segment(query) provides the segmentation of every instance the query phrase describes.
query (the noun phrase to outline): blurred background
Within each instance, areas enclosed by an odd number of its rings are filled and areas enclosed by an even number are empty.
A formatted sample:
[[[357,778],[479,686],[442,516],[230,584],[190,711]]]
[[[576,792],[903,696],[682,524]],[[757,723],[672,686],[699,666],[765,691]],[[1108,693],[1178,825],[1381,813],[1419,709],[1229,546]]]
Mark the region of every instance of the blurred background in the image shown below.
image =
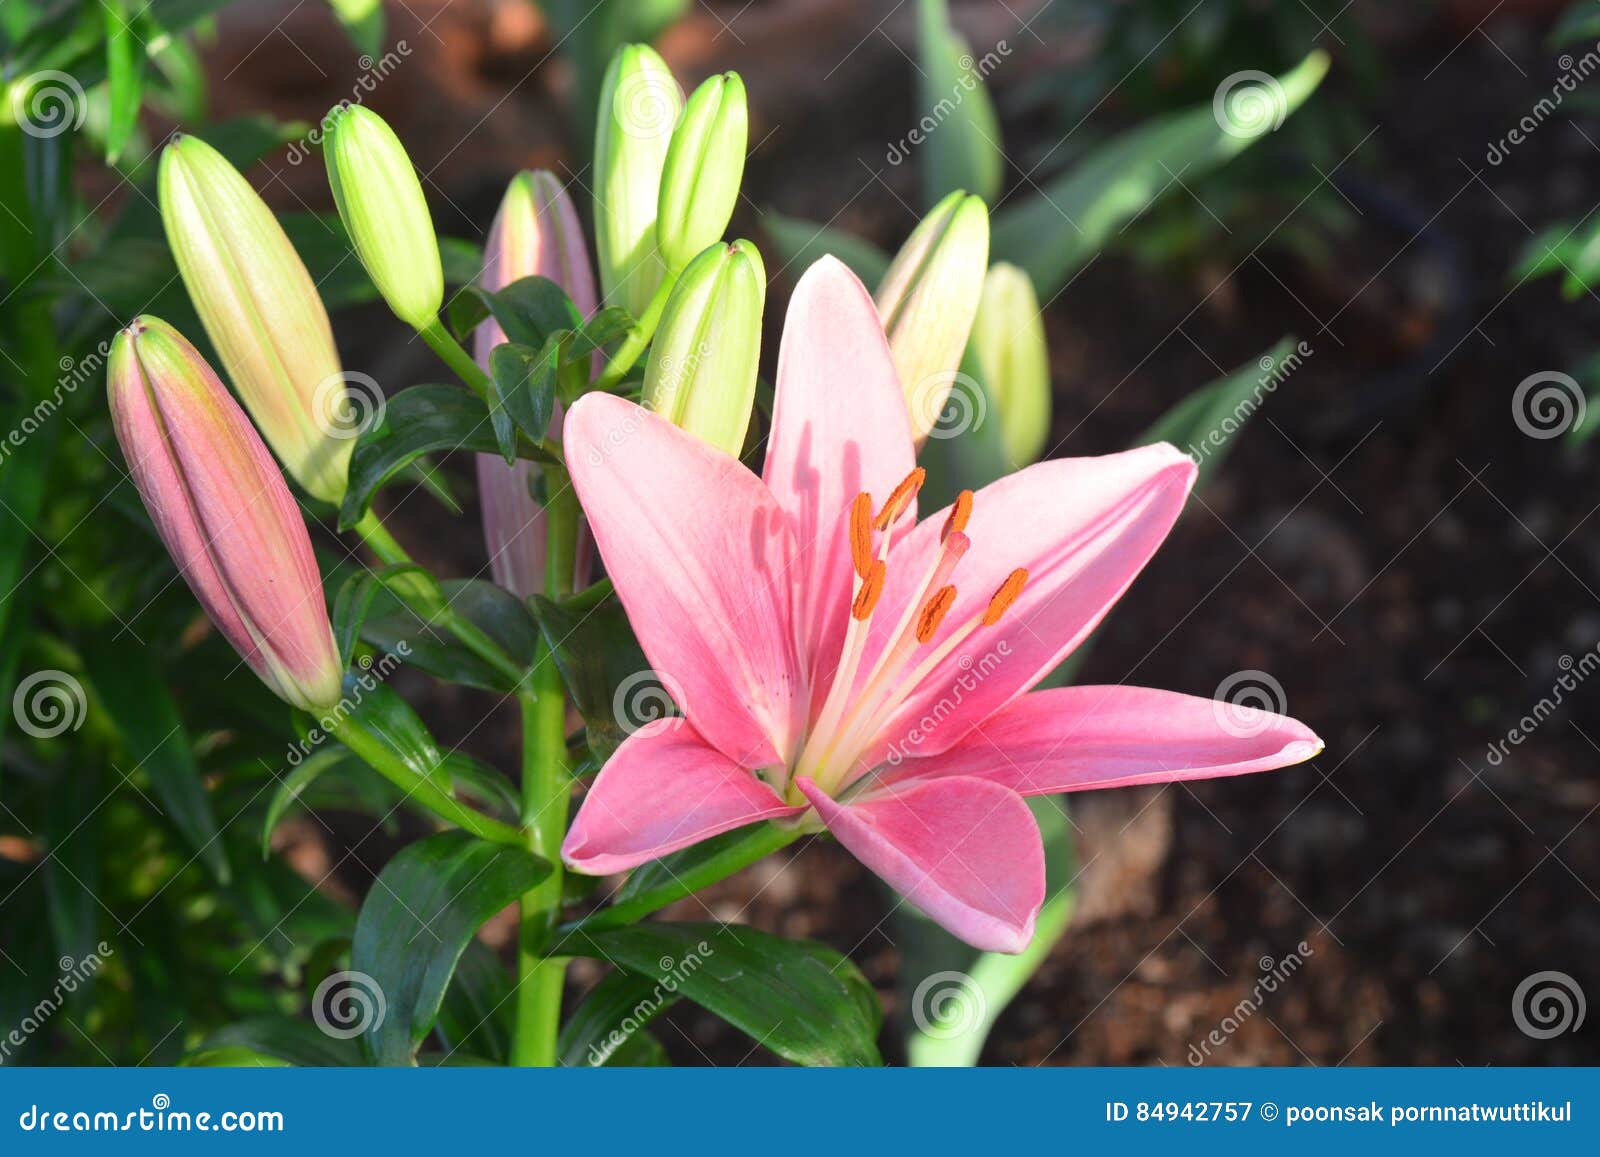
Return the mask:
[[[1288,335],[1301,343],[1143,578],[1107,622],[1076,678],[1206,694],[1251,680],[1328,741],[1313,763],[1243,780],[1072,796],[1076,903],[1066,935],[994,1026],[981,1058],[991,1064],[1550,1064],[1600,1061],[1600,1027],[1577,1012],[1600,987],[1600,681],[1600,496],[1600,406],[1586,392],[1599,379],[1600,89],[1600,3],[1535,0],[974,0],[950,0],[949,21],[969,45],[997,114],[992,210],[1030,206],[1011,251],[1033,255],[1054,393],[1048,456],[1121,450],[1198,387],[1249,366]],[[932,107],[913,0],[697,0],[693,3],[251,0],[208,15],[187,62],[207,119],[309,122],[355,94],[392,123],[422,171],[440,234],[479,244],[509,177],[530,166],[557,170],[585,213],[597,73],[617,41],[651,37],[685,87],[735,68],[750,89],[751,151],[731,235],[755,239],[772,277],[764,367],[770,376],[787,293],[805,263],[793,227],[808,221],[894,251],[930,204],[925,156],[910,135]],[[163,834],[144,779],[91,724],[68,748],[7,731],[0,803],[0,1031],[21,1020],[86,944],[113,950],[96,994],[72,997],[7,1063],[165,1063],[246,1011],[295,1007],[320,945],[419,819],[375,827],[357,800],[312,800],[271,831],[272,875],[212,888],[182,842]],[[825,941],[859,962],[901,1025],[910,1001],[888,899],[848,854],[813,839],[728,880],[677,910]],[[1318,49],[1333,61],[1327,77],[1250,150],[1224,160],[1173,152],[1134,213],[1101,220],[1072,178],[1128,130],[1215,102],[1234,76],[1283,76]],[[123,554],[87,583],[53,567],[96,548],[89,504],[51,513],[48,500],[37,531],[11,537],[13,618],[86,615],[138,585],[139,554]],[[148,109],[122,163],[73,168],[84,212],[59,229],[62,247],[83,245],[142,192],[141,156],[203,108],[175,101]],[[516,708],[402,673],[394,682],[446,744],[512,766]],[[392,393],[441,371],[373,302],[335,312],[343,361]],[[447,576],[485,569],[477,522],[402,492],[388,496],[390,522],[423,563]],[[304,126],[263,151],[247,176],[280,213],[326,213],[332,205],[319,156],[292,145]],[[657,1033],[676,1064],[758,1063],[750,1041],[685,1003]],[[1573,1010],[1557,1033],[1528,1012],[1529,979],[1555,972]],[[132,312],[101,281],[80,325],[106,336]],[[97,378],[77,433],[106,446]],[[50,655],[8,647],[13,687]],[[261,824],[252,812],[235,858],[255,868]],[[156,612],[123,628],[157,636],[173,621]],[[484,942],[504,952],[514,929],[496,920]],[[574,993],[598,976],[576,966]]]

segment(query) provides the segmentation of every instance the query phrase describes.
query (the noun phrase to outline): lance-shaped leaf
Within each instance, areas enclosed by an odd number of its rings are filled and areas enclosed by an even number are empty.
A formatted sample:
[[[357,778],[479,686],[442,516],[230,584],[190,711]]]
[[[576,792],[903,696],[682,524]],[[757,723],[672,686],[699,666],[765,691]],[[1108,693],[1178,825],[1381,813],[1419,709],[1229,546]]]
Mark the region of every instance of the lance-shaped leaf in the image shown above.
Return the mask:
[[[358,916],[351,954],[351,969],[373,980],[384,1012],[367,1028],[366,1040],[377,1063],[388,1065],[408,1064],[434,1024],[457,963],[475,933],[485,921],[542,881],[551,870],[548,863],[524,850],[483,841],[461,832],[445,832],[408,845],[380,873]]]

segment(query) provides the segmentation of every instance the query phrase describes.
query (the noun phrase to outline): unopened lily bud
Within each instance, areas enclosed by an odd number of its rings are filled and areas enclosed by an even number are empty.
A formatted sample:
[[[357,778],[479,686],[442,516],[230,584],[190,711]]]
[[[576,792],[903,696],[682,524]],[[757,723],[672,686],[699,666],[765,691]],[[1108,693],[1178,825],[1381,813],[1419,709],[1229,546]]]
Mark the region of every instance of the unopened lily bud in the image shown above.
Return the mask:
[[[1032,283],[1024,270],[1007,263],[997,263],[987,273],[968,348],[998,413],[1001,436],[1012,464],[1023,465],[1036,461],[1048,440],[1052,403],[1048,347],[1038,300]]]
[[[436,234],[417,173],[399,138],[381,117],[360,105],[345,105],[329,113],[323,147],[330,184],[340,218],[367,273],[393,312],[416,330],[423,330],[435,321],[443,301],[443,274]]]
[[[234,386],[256,424],[286,470],[313,497],[337,505],[343,498],[354,439],[345,419],[350,401],[326,310],[306,268],[274,215],[246,180],[219,152],[195,136],[180,136],[164,149],[159,168],[159,199],[166,236],[188,294]]]
[[[709,78],[691,95],[672,134],[660,186],[657,227],[657,245],[668,270],[679,270],[708,246],[722,239],[736,204],[744,165],[748,128],[747,100],[743,82],[735,72]]]
[[[765,268],[754,245],[741,239],[729,245],[718,242],[691,261],[680,276],[668,300],[646,363],[642,403],[706,442],[736,457],[742,452],[754,403],[766,282]]]
[[[965,349],[982,290],[988,255],[989,221],[982,199],[958,191],[947,196],[921,221],[896,256],[874,296],[909,407],[914,434],[920,441],[936,424]]]
[[[609,65],[602,87],[595,143],[594,214],[599,275],[605,303],[623,308],[636,318],[642,316],[666,273],[656,242],[657,209],[664,164],[683,102],[680,89],[663,59],[650,47],[633,43],[620,48]]]
[[[171,325],[143,316],[115,337],[108,366],[108,395],[114,428],[134,483],[166,547],[211,620],[271,690],[292,705],[318,714],[340,700],[342,671],[307,530],[285,480],[245,414],[198,352]]]
[[[581,225],[571,200],[553,172],[543,170],[520,173],[508,187],[489,233],[480,285],[491,293],[527,276],[543,276],[561,285],[584,317],[597,309],[597,294]],[[522,458],[510,466],[498,454],[478,454],[477,473],[484,534],[493,581],[524,599],[544,589],[546,549],[545,515],[529,490],[537,467]],[[474,334],[474,353],[479,364],[487,372],[492,349],[507,339],[492,317],[482,322]],[[560,409],[552,421],[552,433],[559,437]]]

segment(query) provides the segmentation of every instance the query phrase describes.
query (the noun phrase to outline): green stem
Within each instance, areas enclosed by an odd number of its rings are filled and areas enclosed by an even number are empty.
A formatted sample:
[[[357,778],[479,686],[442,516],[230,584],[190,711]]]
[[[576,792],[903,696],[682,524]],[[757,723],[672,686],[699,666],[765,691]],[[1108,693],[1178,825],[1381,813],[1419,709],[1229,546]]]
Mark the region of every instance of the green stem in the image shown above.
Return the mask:
[[[440,818],[482,839],[515,846],[523,845],[525,837],[521,831],[464,805],[431,780],[417,773],[374,733],[350,716],[337,717],[329,731],[368,765],[391,781],[412,800],[420,804]]]
[[[662,281],[642,315],[612,356],[595,384],[596,389],[610,391],[617,385],[637,361],[653,337],[676,277],[669,274]]]
[[[531,672],[531,691],[521,696],[523,729],[522,820],[529,850],[553,866],[550,875],[521,899],[518,945],[518,982],[511,1064],[547,1067],[555,1064],[567,959],[546,954],[551,933],[561,914],[563,881],[560,847],[565,835],[571,794],[571,779],[567,763],[565,690],[552,652],[542,645]],[[546,465],[547,494],[546,521],[547,544],[545,594],[557,600],[568,592],[574,568],[578,514],[575,498],[561,469]]]
[[[614,928],[630,924],[668,905],[741,870],[745,867],[793,842],[803,834],[802,830],[767,823],[715,856],[709,857],[674,875],[666,882],[555,930],[553,942],[558,945],[568,936]]]
[[[447,603],[441,608],[408,601],[407,606],[424,621],[436,620],[459,639],[470,651],[492,667],[515,687],[522,688],[528,676],[528,671],[514,660],[495,640],[470,620],[460,615]],[[386,529],[375,513],[370,510],[352,528],[369,546],[382,562],[391,566],[415,565],[411,557]],[[403,588],[389,587],[398,596],[405,600],[408,594]]]
[[[448,331],[437,316],[428,326],[417,331],[424,340],[447,365],[481,398],[486,402],[490,401],[491,393],[490,379],[472,357]]]

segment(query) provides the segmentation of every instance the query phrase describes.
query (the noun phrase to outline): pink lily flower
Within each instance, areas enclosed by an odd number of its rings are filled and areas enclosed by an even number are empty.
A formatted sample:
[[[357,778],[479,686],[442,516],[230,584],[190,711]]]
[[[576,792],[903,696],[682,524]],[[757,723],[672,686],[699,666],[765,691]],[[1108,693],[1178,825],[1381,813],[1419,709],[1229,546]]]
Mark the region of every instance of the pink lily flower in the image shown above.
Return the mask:
[[[772,819],[829,831],[868,867],[945,928],[981,949],[1016,952],[1028,945],[1045,892],[1042,841],[1024,795],[1234,775],[1286,766],[1315,756],[1322,741],[1295,719],[1169,692],[1122,686],[1029,690],[1092,631],[1166,537],[1196,477],[1193,462],[1168,444],[1108,456],[1040,462],[917,522],[913,429],[872,298],[840,262],[824,258],[802,277],[789,307],[779,360],[775,408],[763,476],[622,398],[590,393],[575,404],[566,420],[566,458],[602,556],[645,652],[684,714],[642,727],[617,750],[592,785],[562,850],[567,864],[591,875],[619,872],[741,825]]]
[[[526,276],[544,276],[563,287],[582,316],[589,317],[598,307],[598,295],[578,214],[557,177],[546,169],[520,173],[511,183],[489,232],[480,284],[484,290],[496,291]],[[544,513],[528,488],[537,466],[522,458],[510,466],[497,454],[478,454],[477,471],[483,527],[493,581],[524,599],[544,589],[546,548]],[[508,339],[492,317],[481,323],[474,333],[474,357],[486,372],[492,349]],[[590,554],[581,538],[575,579],[580,582],[586,577]],[[563,419],[558,409],[551,422],[552,433],[559,438]]]

